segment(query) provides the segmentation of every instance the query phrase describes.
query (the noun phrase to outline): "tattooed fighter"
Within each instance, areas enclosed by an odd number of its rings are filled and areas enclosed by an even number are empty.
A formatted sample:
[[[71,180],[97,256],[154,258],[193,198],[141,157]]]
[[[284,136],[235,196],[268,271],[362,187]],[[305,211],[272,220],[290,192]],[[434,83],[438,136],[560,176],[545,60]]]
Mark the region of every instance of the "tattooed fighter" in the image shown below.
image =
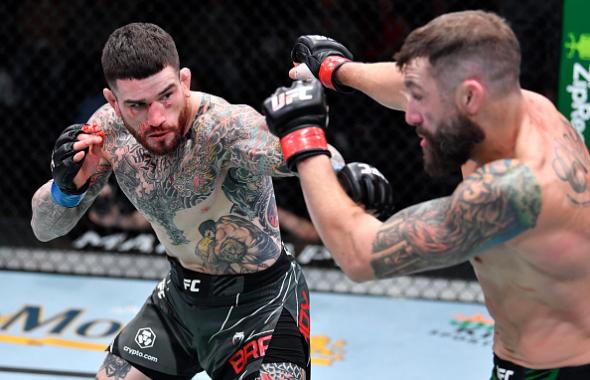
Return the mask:
[[[53,179],[39,189],[33,197],[32,227],[37,237],[43,242],[68,233],[91,204],[113,172],[121,189],[148,221],[166,248],[171,267],[169,274],[161,281],[138,314],[114,340],[97,375],[97,379],[189,379],[204,370],[214,379],[309,379],[310,349],[309,295],[301,268],[282,247],[271,177],[289,175],[297,159],[319,149],[302,144],[291,146],[292,157],[285,163],[279,140],[269,132],[263,116],[249,106],[232,104],[210,94],[190,91],[191,74],[187,68],[180,68],[176,46],[169,34],[153,24],[132,23],[114,31],[103,48],[102,65],[108,88],[103,92],[108,103],[97,110],[86,125],[71,125],[57,139],[52,156]],[[358,165],[348,164],[338,172],[345,185],[357,179],[373,183],[391,197],[383,176],[362,174]],[[382,207],[374,193],[351,190],[373,209]]]
[[[402,275],[471,261],[484,293],[487,307],[495,320],[493,379],[590,379],[590,222],[590,157],[581,136],[547,99],[538,94],[521,89],[519,79],[521,56],[519,44],[511,28],[497,15],[480,11],[469,11],[443,15],[409,34],[394,62],[368,63],[353,62],[350,52],[336,41],[318,36],[300,36],[291,54],[296,65],[304,63],[325,86],[336,90],[355,88],[388,107],[405,111],[407,123],[415,127],[420,140],[426,170],[433,175],[442,175],[463,166],[464,179],[450,196],[418,204],[400,211],[383,223],[365,213],[342,192],[325,156],[315,156],[299,162],[297,166],[307,205],[316,228],[335,259],[351,278],[358,281]],[[272,108],[265,109],[270,130],[281,137],[290,136],[300,112],[276,121]],[[289,72],[293,79],[306,71],[297,66]]]

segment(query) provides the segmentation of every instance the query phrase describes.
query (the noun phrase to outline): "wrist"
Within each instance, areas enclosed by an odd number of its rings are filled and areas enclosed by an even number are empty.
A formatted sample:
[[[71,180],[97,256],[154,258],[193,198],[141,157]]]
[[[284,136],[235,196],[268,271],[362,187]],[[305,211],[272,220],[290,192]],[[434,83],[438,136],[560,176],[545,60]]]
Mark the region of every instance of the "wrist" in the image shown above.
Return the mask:
[[[284,157],[287,161],[295,154],[303,151],[321,149],[328,150],[327,140],[326,139],[324,130],[317,126],[310,126],[298,129],[282,137],[280,141]]]
[[[69,194],[65,193],[60,190],[58,185],[54,182],[52,182],[51,189],[51,196],[54,202],[64,207],[71,208],[78,206],[80,204],[86,193],[86,192],[79,194]]]
[[[330,56],[325,59],[321,63],[318,76],[321,82],[324,86],[333,90],[340,90],[340,86],[335,77],[337,72],[340,67],[346,63],[351,62],[351,60],[345,57],[341,56]]]

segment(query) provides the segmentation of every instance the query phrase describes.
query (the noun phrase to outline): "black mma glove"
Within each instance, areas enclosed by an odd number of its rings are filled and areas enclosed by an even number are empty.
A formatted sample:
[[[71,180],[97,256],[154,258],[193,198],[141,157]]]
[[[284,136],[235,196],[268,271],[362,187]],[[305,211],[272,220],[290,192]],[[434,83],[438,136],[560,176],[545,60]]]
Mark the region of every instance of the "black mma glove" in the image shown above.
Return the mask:
[[[77,205],[88,188],[88,183],[78,189],[74,183],[74,179],[83,164],[83,159],[79,162],[74,162],[73,157],[78,151],[73,150],[73,144],[77,141],[77,137],[80,133],[84,133],[83,128],[86,124],[73,124],[66,128],[57,139],[51,157],[51,170],[53,178],[52,195],[55,202],[66,207],[73,207]]]
[[[337,82],[334,75],[339,68],[344,64],[353,60],[353,55],[345,46],[330,38],[317,35],[305,35],[297,38],[291,53],[292,61],[296,63],[302,63],[306,64],[315,77],[318,78],[325,87],[341,92],[352,92],[351,88],[344,86]]]
[[[328,114],[326,101],[322,85],[317,80],[311,81],[294,81],[290,87],[280,87],[268,98],[263,103],[263,110],[269,130],[275,135],[279,137],[284,157],[290,170],[296,171],[296,162],[315,155],[324,154],[330,156],[324,130],[327,125]]]
[[[364,205],[366,211],[383,220],[389,217],[393,212],[393,192],[389,182],[378,169],[367,164],[363,163],[354,162],[346,164],[337,174],[338,180],[350,198],[356,202]]]

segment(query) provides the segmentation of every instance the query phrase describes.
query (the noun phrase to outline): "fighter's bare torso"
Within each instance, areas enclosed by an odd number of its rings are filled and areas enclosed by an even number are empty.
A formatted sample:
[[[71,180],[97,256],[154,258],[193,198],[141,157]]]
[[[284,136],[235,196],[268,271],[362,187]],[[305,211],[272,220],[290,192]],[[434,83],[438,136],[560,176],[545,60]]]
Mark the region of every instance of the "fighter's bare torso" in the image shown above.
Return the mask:
[[[107,104],[97,111],[89,122],[101,126],[106,135],[103,147],[103,162],[98,180],[102,180],[112,170],[120,187],[134,205],[148,220],[170,256],[177,257],[186,268],[206,273],[217,274],[249,273],[265,269],[276,260],[280,252],[280,238],[271,175],[289,175],[284,165],[278,139],[268,133],[263,117],[250,107],[243,105],[232,105],[220,98],[208,94],[193,92],[191,98],[195,116],[187,133],[173,152],[160,156],[150,153],[129,134],[111,107]]]
[[[544,97],[525,91],[527,117],[519,133],[514,158],[527,166],[533,173],[541,191],[541,211],[535,228],[471,260],[486,297],[486,303],[495,321],[494,351],[502,358],[530,368],[553,368],[590,363],[590,305],[587,294],[590,287],[590,180],[590,158],[581,137]]]

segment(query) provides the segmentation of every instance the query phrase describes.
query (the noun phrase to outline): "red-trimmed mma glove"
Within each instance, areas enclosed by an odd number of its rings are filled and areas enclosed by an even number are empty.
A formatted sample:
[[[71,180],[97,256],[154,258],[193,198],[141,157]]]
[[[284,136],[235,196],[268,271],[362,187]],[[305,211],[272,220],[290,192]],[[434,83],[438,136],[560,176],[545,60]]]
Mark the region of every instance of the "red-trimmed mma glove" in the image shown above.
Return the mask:
[[[73,145],[77,140],[77,136],[85,131],[86,124],[74,124],[67,127],[60,135],[56,141],[51,157],[51,170],[53,178],[53,182],[51,190],[52,197],[55,202],[65,207],[75,207],[80,203],[88,187],[88,183],[78,189],[74,183],[74,179],[81,167],[84,160],[77,162],[73,162],[73,157],[78,151],[73,150]]]
[[[378,218],[383,220],[392,215],[394,210],[393,197],[393,191],[389,182],[379,170],[372,166],[364,163],[353,162],[346,165],[337,173],[338,180],[351,199],[357,203],[363,204],[366,211]]]
[[[338,42],[330,38],[317,35],[304,35],[297,38],[291,53],[291,58],[294,63],[302,63],[306,64],[315,77],[326,87],[339,92],[348,93],[354,91],[349,87],[344,86],[336,80],[335,74],[342,65],[353,60],[353,55],[347,48]]]
[[[263,109],[269,129],[274,135],[279,136],[284,157],[290,170],[296,171],[296,163],[309,157],[322,154],[330,156],[325,135],[325,131],[327,124],[328,114],[324,91],[322,85],[316,80],[310,81],[294,81],[290,87],[280,87],[269,97],[263,103]]]

